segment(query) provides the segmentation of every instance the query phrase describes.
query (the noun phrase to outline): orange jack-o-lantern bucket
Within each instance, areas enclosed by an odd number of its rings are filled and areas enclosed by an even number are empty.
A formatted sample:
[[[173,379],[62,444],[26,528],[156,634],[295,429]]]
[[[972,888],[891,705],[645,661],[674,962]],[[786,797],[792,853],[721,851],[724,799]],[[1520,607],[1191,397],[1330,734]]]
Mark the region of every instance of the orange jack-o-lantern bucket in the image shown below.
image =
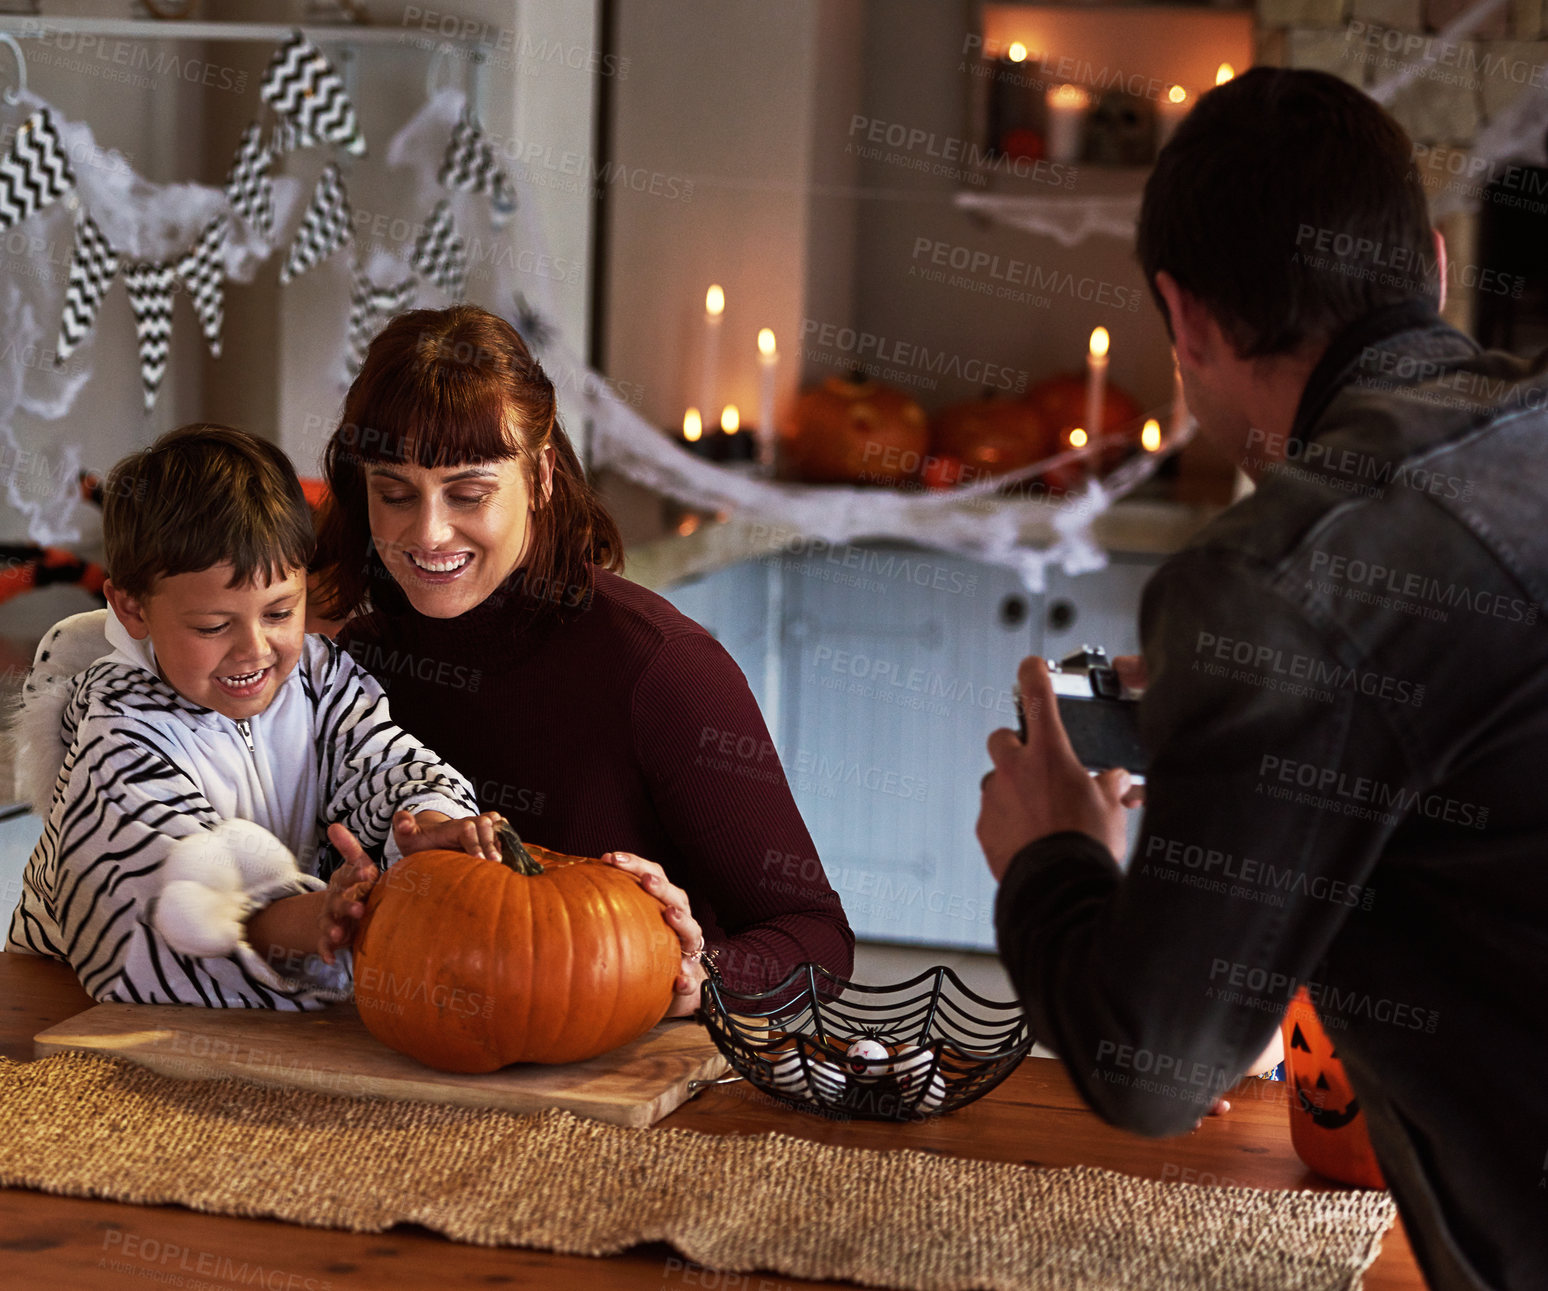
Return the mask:
[[[1319,1022],[1307,991],[1303,987],[1291,1002],[1282,1022],[1293,1146],[1301,1160],[1314,1171],[1333,1180],[1374,1188],[1386,1186],[1367,1132],[1365,1117],[1331,1040]]]

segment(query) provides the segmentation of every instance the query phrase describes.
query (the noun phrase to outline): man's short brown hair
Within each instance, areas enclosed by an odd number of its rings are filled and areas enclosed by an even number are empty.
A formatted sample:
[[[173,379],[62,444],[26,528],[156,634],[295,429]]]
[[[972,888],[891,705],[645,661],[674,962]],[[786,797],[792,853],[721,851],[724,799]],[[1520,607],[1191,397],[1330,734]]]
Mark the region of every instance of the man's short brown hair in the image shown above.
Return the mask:
[[[227,561],[235,568],[229,587],[240,587],[261,574],[269,583],[307,566],[316,547],[311,513],[292,463],[278,447],[246,432],[217,424],[195,423],[166,433],[147,448],[128,456],[114,466],[105,484],[103,525],[108,576],[125,593],[139,599],[151,593],[156,579],[199,571]]]

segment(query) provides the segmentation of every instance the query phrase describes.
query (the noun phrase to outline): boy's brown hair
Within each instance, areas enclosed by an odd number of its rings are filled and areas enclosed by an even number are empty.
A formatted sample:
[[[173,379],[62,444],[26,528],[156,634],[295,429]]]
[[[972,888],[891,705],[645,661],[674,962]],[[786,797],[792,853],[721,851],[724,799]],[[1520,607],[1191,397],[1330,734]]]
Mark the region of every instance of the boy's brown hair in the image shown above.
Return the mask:
[[[291,462],[281,449],[251,434],[218,424],[195,423],[167,432],[148,447],[115,464],[105,484],[103,526],[108,576],[121,591],[140,600],[152,591],[157,578],[196,572],[227,561],[235,568],[229,587],[239,587],[260,574],[269,582],[308,565],[316,547],[311,512]]]

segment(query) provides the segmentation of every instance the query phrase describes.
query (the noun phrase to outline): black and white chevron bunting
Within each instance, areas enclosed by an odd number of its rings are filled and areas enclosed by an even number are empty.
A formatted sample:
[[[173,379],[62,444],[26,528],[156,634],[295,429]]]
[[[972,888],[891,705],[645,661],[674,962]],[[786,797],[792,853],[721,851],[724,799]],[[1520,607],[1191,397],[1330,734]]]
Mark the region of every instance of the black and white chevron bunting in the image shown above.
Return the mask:
[[[212,356],[217,358],[221,356],[223,317],[224,262],[221,254],[228,223],[226,216],[222,215],[212,220],[205,228],[195,246],[177,263],[177,273],[188,291]]]
[[[347,362],[348,372],[352,378],[363,364],[370,341],[385,322],[411,305],[417,285],[417,278],[412,274],[399,282],[385,286],[373,283],[361,264],[354,265],[349,321]]]
[[[9,229],[52,203],[74,186],[75,179],[49,110],[41,107],[18,127],[12,145],[0,162],[0,232]]]
[[[261,125],[256,121],[249,124],[244,131],[229,172],[225,190],[234,212],[266,238],[273,238],[275,217],[274,194],[271,172],[272,154],[263,141]]]
[[[516,196],[507,176],[497,162],[493,145],[485,138],[472,113],[465,113],[454,128],[438,177],[438,182],[447,189],[489,194],[493,208],[494,224],[502,224],[516,208]]]
[[[437,203],[425,228],[414,244],[410,263],[416,272],[457,298],[461,296],[467,269],[466,249],[463,240],[456,232],[449,201],[443,199]]]
[[[346,192],[338,166],[330,163],[319,178],[311,201],[280,273],[280,284],[287,284],[321,260],[329,256],[352,237],[351,218]]]
[[[75,238],[58,343],[56,349],[58,363],[67,359],[92,328],[100,303],[118,272],[120,260],[84,207],[77,213]]]
[[[360,130],[355,110],[346,92],[342,79],[323,53],[297,29],[274,53],[260,86],[261,99],[294,128],[294,135],[285,137],[286,147],[305,146],[321,141],[342,145],[356,157],[366,152],[366,142]]]
[[[145,407],[148,412],[153,407],[166,366],[170,346],[174,268],[169,264],[135,263],[125,269],[124,278],[136,324]]]

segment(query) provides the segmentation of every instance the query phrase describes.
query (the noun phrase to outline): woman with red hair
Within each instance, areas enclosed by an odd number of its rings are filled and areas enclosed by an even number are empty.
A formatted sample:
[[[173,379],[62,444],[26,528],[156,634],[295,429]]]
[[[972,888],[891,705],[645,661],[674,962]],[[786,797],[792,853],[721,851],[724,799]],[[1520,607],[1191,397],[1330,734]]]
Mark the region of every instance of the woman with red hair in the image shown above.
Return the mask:
[[[511,325],[480,308],[460,306],[401,314],[373,340],[323,459],[331,498],[320,525],[319,566],[323,613],[349,620],[338,639],[387,691],[396,720],[469,777],[483,810],[501,812],[524,839],[564,853],[600,857],[632,874],[663,903],[685,950],[672,1016],[697,1008],[705,951],[734,990],[766,990],[807,960],[847,977],[852,965],[853,935],[799,814],[756,702],[736,664],[710,634],[659,596],[618,576],[623,553],[617,528],[590,485],[557,417],[554,386]]]

